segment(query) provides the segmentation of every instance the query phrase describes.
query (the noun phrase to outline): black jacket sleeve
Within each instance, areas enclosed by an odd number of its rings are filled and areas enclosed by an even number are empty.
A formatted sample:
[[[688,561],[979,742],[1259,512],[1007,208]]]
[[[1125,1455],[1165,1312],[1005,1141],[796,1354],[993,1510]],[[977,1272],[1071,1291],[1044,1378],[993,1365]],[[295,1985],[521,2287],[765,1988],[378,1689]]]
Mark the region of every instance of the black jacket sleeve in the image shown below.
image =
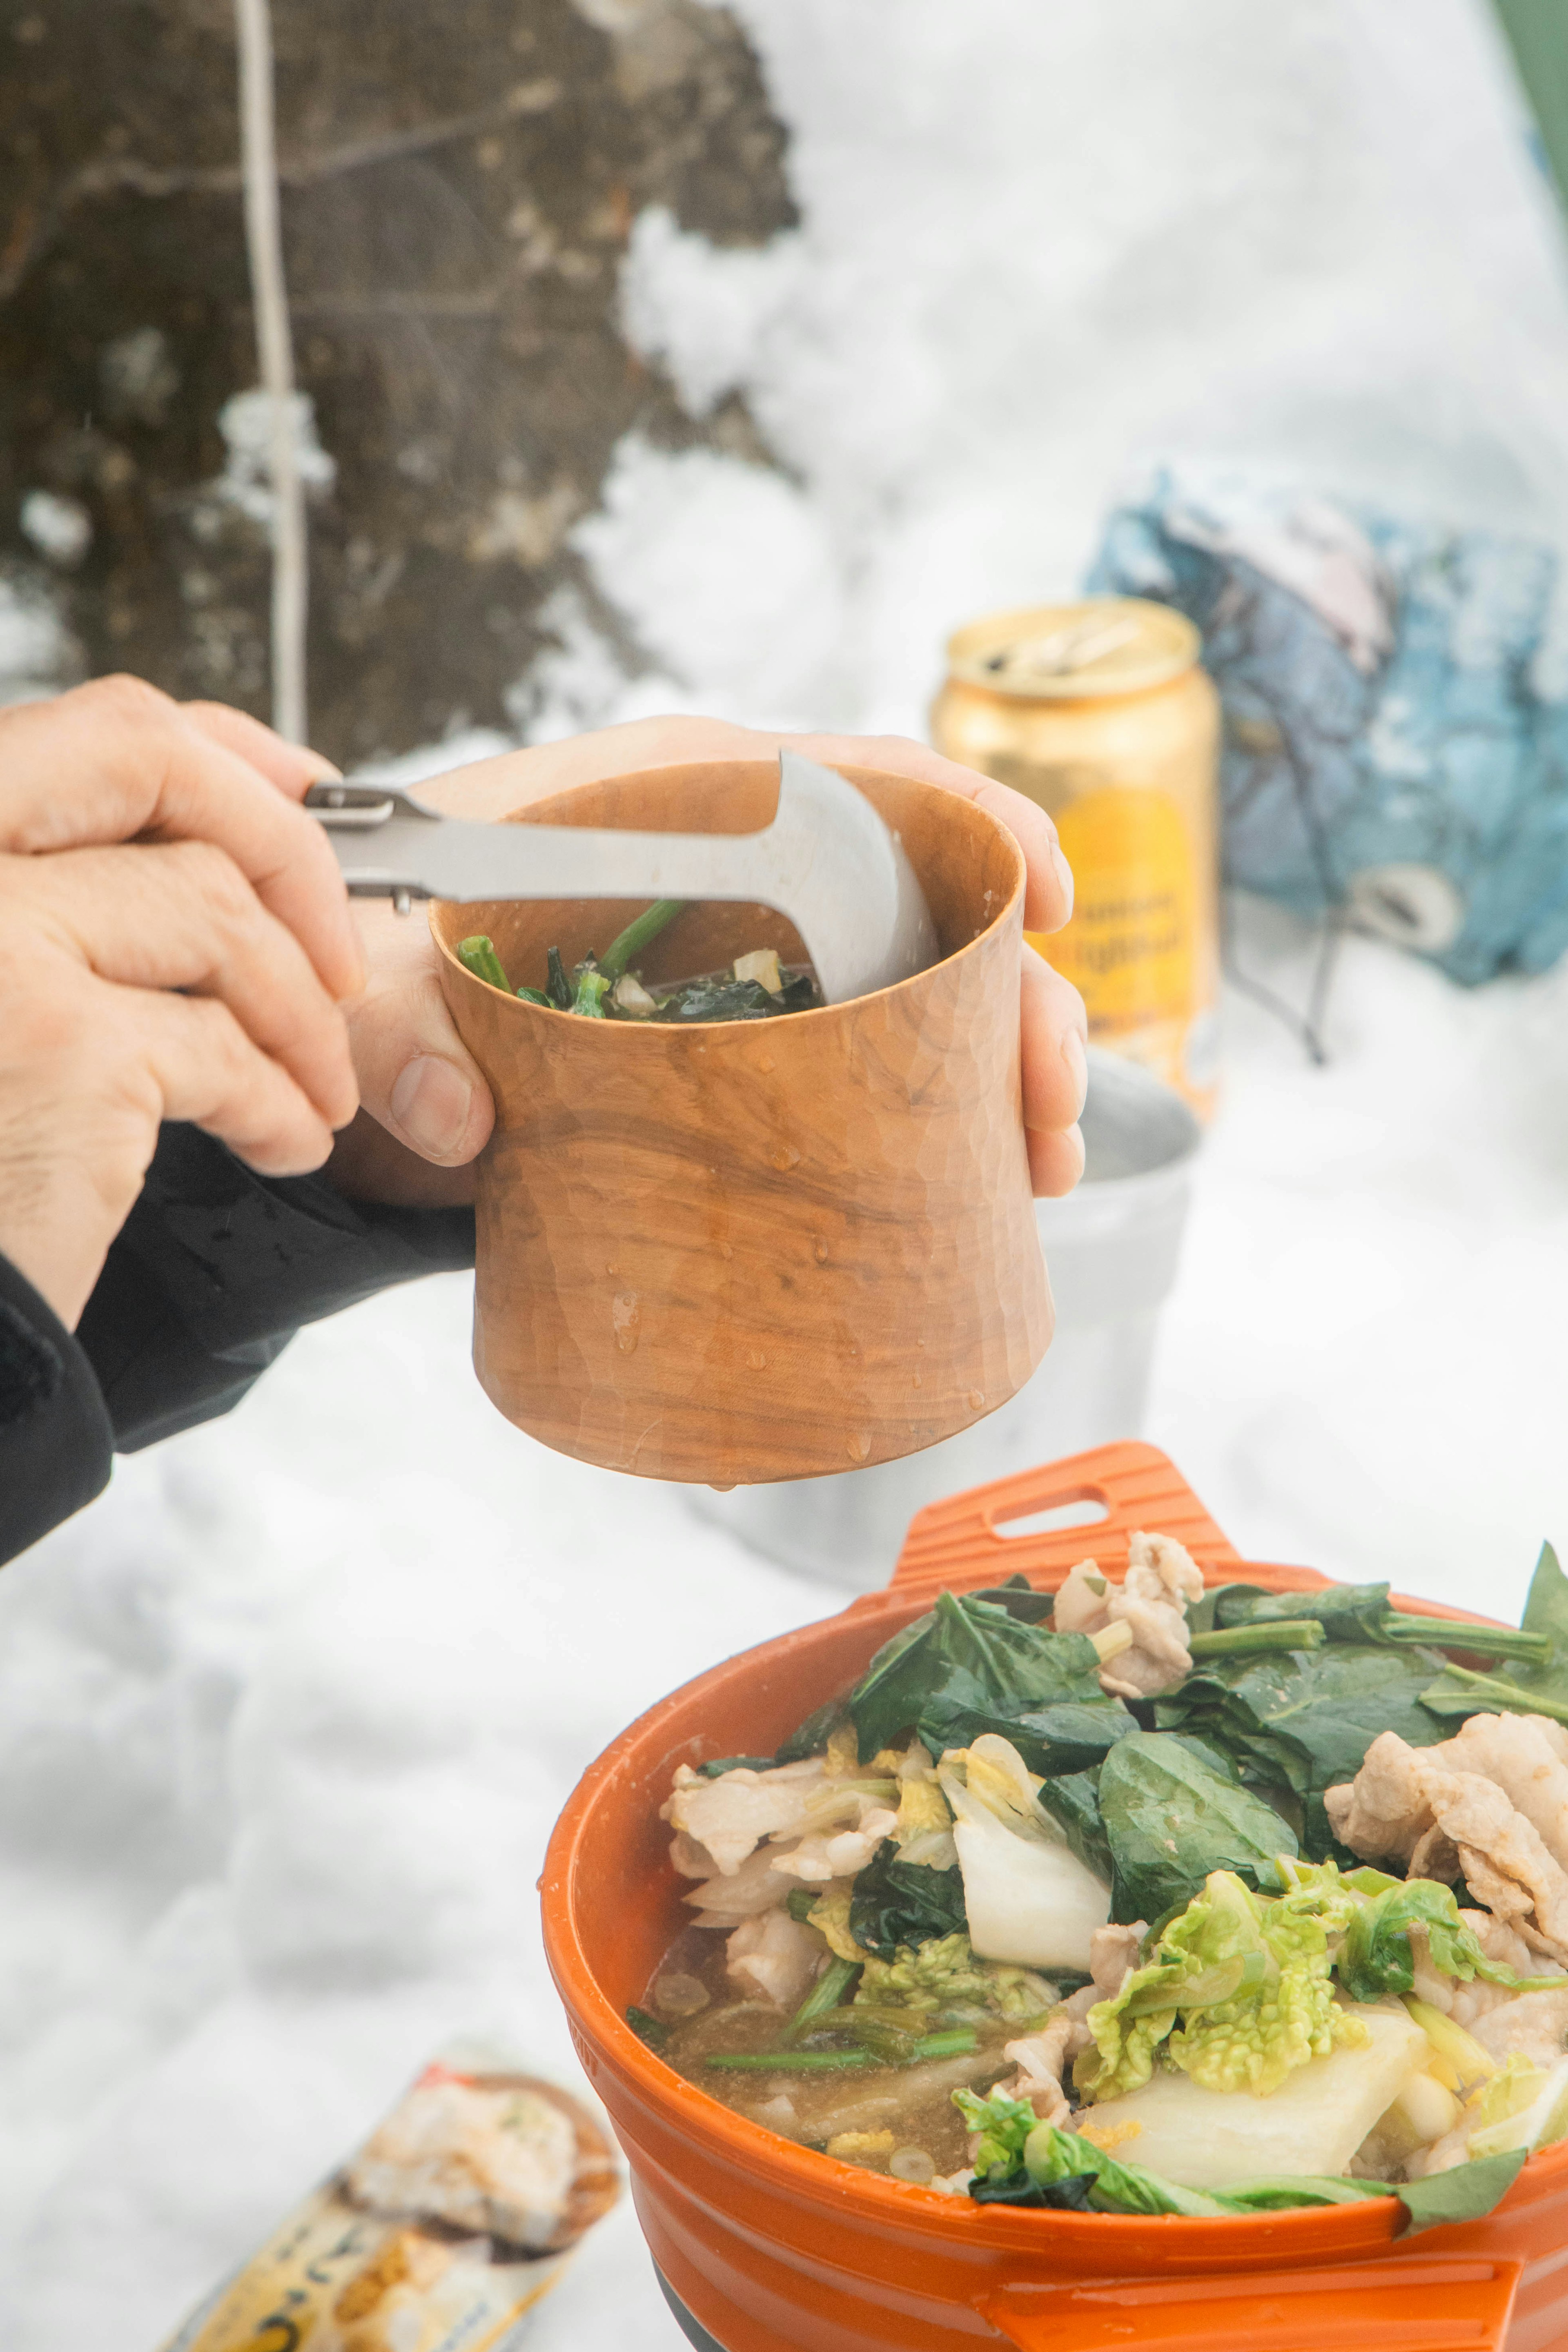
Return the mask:
[[[233,1408],[300,1328],[394,1283],[473,1265],[475,1226],[470,1210],[400,1210],[348,1202],[321,1177],[266,1181],[193,1128],[165,1126],[140,1199],[110,1251],[74,1340],[17,1273],[0,1259],[0,1560],[7,1559],[100,1492],[109,1475],[110,1450],[132,1451]]]

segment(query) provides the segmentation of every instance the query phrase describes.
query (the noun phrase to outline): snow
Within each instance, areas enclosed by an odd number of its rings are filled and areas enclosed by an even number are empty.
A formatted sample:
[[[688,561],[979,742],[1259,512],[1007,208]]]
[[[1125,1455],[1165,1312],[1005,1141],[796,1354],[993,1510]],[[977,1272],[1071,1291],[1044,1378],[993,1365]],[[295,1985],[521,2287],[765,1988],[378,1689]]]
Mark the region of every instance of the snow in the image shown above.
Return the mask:
[[[625,289],[628,331],[669,365],[695,409],[742,388],[789,471],[629,444],[578,543],[647,654],[630,685],[568,599],[539,732],[659,705],[919,732],[945,630],[971,613],[1070,588],[1122,467],[1163,448],[1204,447],[1499,524],[1556,528],[1567,509],[1568,325],[1553,231],[1479,14],[1461,0],[1313,0],[1267,12],[1240,0],[1116,0],[1091,11],[1048,0],[738,0],[791,131],[804,226],[761,256],[710,249],[655,217],[639,225]],[[657,1696],[712,1661],[834,1606],[833,1595],[748,1557],[667,1489],[625,1483],[547,1454],[492,1413],[468,1369],[468,1283],[450,1276],[382,1298],[302,1336],[235,1416],[121,1465],[108,1496],[0,1579],[0,2336],[11,2352],[151,2346],[371,2124],[430,2052],[455,2032],[498,2032],[564,2081],[576,2070],[542,1958],[532,1888],[552,1821],[592,1754]],[[1568,1535],[1561,1334],[1568,1325],[1568,971],[1468,994],[1382,946],[1352,941],[1341,955],[1323,1071],[1254,1003],[1230,999],[1226,1101],[1199,1168],[1183,1275],[1165,1318],[1150,1423],[1242,1549],[1512,1612],[1543,1533]],[[677,2346],[626,2203],[536,2322],[539,2352]],[[1243,967],[1300,1006],[1315,946],[1290,919],[1254,906],[1240,917]],[[37,623],[15,598],[0,617],[0,668],[30,676]],[[408,777],[491,745],[466,735],[404,764]]]

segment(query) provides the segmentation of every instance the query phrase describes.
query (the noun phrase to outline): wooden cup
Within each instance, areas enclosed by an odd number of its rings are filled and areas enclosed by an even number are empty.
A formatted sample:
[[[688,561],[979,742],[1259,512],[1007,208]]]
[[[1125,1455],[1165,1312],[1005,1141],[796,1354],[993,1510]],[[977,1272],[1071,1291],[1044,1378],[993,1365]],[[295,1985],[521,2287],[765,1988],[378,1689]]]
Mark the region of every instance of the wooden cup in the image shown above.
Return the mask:
[[[506,1417],[558,1451],[623,1472],[720,1486],[821,1475],[899,1457],[942,1440],[1004,1403],[1030,1376],[1048,1343],[1054,1318],[1033,1213],[1021,1113],[1018,1050],[1023,857],[1007,830],[967,799],[900,776],[845,769],[900,835],[928,896],[944,961],[895,987],[843,1004],[761,1022],[684,1025],[585,1020],[510,998],[468,973],[454,950],[470,933],[489,933],[513,985],[543,986],[547,946],[559,945],[568,969],[640,912],[641,902],[528,901],[432,906],[450,1012],[496,1098],[496,1129],[479,1162],[475,1360],[481,1385]],[[724,761],[667,766],[583,785],[516,810],[512,822],[719,833],[760,830],[777,803],[773,762]],[[800,939],[784,919],[763,908],[689,907],[637,962],[650,983],[711,971],[758,946],[803,961]]]

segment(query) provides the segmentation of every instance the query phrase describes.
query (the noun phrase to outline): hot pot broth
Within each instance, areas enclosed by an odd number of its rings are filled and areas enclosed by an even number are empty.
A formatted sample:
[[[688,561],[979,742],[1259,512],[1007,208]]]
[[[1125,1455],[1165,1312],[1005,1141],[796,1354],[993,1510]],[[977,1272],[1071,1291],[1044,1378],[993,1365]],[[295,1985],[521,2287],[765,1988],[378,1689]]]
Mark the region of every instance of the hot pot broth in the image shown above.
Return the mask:
[[[653,2036],[661,2058],[686,2079],[783,2137],[825,2151],[847,2134],[877,2143],[834,2151],[847,2159],[918,2181],[958,2170],[966,2163],[967,2129],[952,2099],[954,2088],[988,2088],[1009,2068],[1001,2045],[1013,2030],[995,2020],[963,2017],[977,2046],[969,2053],[920,2062],[818,2070],[784,2067],[740,2071],[710,2065],[714,2056],[778,2054],[782,2015],[776,2003],[759,1998],[741,1999],[726,1967],[725,1939],[710,1930],[687,1929],[675,1940],[649,1982],[641,2009],[663,2032]],[[844,2049],[845,2037],[827,2029],[793,2040],[786,2055],[810,2055]],[[943,2014],[940,2023],[952,2030],[961,2021]]]
[[[1052,1600],[1017,1580],[987,1594],[944,1595],[770,1757],[679,1768],[663,1813],[695,1920],[665,1955],[631,2021],[669,2065],[738,2113],[832,2157],[986,2202],[1212,2216],[1397,2195],[1417,2223],[1489,2211],[1531,2150],[1568,2135],[1568,1580],[1545,1551],[1519,1633],[1415,1618],[1391,1606],[1385,1584],[1274,1596],[1243,1584],[1209,1590],[1179,1543],[1134,1535],[1123,1584],[1083,1562]]]

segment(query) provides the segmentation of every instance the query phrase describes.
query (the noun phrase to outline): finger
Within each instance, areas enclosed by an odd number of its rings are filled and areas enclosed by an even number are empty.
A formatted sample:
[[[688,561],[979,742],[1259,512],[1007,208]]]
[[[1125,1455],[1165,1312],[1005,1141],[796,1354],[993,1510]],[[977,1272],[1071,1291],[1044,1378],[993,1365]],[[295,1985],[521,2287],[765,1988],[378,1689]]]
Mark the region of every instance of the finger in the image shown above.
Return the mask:
[[[1085,1154],[1081,1129],[1076,1125],[1061,1132],[1047,1134],[1026,1131],[1032,1192],[1038,1198],[1058,1198],[1071,1192],[1084,1174]]]
[[[226,854],[205,842],[181,842],[61,852],[38,859],[0,859],[0,877],[24,886],[5,897],[26,906],[28,928],[54,940],[106,981],[145,990],[181,990],[225,1003],[254,1043],[289,1071],[310,1100],[333,1129],[348,1124],[358,1104],[344,1018],[291,932],[267,910]]]
[[[1022,951],[1020,973],[1021,1003],[1020,1055],[1025,1128],[1041,1135],[1061,1132],[1073,1126],[1080,1117],[1087,1093],[1087,1021],[1083,1001],[1078,991],[1026,943]]]
[[[331,1129],[287,1071],[259,1050],[225,1006],[215,1001],[103,985],[103,1047],[118,1082],[130,1087],[138,1072],[157,1092],[163,1119],[190,1122],[215,1137],[263,1175],[284,1176],[306,1173],[322,1165],[332,1147]]]
[[[322,826],[294,806],[248,761],[190,725],[171,699],[136,679],[109,677],[55,698],[0,710],[0,850],[26,854],[142,838],[205,840],[225,850],[274,914],[300,939],[323,982],[334,996],[352,994],[363,982],[363,964],[338,865]]]
[[[363,993],[347,1008],[350,1041],[363,1108],[387,1130],[423,1159],[441,1166],[458,1167],[472,1160],[489,1139],[495,1116],[486,1080],[457,1034],[442,992],[437,950],[425,923],[399,918],[384,907],[361,908],[372,977]]]
[[[342,772],[323,755],[308,747],[291,744],[259,720],[229,706],[207,701],[191,701],[179,706],[184,720],[198,732],[247,761],[289,798],[300,801],[311,783],[324,779],[342,781]]]
[[[1074,881],[1050,814],[1030,799],[912,740],[895,737],[803,736],[779,739],[827,765],[857,764],[904,775],[963,795],[1004,824],[1017,841],[1026,863],[1025,925],[1031,931],[1048,933],[1060,929],[1071,918]]]

